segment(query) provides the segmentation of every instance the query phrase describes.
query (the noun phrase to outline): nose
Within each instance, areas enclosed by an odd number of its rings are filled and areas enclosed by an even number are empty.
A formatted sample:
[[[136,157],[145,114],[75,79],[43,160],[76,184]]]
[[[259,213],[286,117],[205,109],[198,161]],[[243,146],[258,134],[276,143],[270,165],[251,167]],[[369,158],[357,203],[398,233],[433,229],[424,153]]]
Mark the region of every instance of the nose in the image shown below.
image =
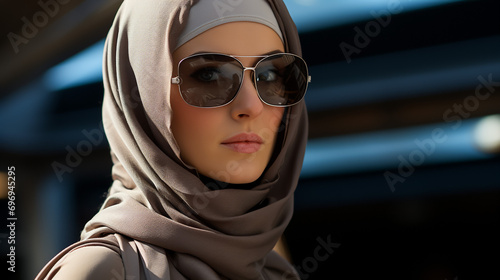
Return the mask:
[[[253,82],[253,71],[245,71],[242,85],[237,95],[234,100],[230,103],[231,107],[231,114],[233,118],[237,120],[246,119],[251,119],[261,114],[264,106],[259,97],[256,89]]]

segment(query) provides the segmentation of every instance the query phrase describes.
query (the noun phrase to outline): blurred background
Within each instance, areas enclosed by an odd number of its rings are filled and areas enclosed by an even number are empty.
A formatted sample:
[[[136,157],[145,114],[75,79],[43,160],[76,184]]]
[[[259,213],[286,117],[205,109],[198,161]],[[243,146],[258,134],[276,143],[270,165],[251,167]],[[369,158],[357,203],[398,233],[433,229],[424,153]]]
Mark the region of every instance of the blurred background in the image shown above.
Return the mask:
[[[300,33],[304,55],[313,78],[306,98],[310,119],[310,137],[296,198],[294,217],[285,234],[293,260],[303,279],[491,279],[499,276],[500,224],[500,7],[499,1],[325,0],[285,0]],[[111,182],[109,150],[101,124],[102,85],[101,62],[103,42],[121,0],[42,0],[3,2],[1,11],[0,74],[0,197],[2,208],[0,217],[7,226],[7,168],[14,165],[16,180],[16,273],[7,272],[9,228],[0,227],[0,241],[3,279],[32,279],[45,263],[66,246],[78,240],[82,227],[97,211]]]

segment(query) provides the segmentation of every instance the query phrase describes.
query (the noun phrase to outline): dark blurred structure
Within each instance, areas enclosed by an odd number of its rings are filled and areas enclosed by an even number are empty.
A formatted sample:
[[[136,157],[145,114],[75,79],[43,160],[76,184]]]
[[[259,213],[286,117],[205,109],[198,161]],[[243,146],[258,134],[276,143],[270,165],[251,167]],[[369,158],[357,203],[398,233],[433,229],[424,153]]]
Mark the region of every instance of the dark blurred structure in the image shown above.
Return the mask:
[[[500,104],[500,3],[496,1],[434,1],[444,3],[409,9],[420,1],[400,0],[372,1],[373,7],[360,0],[358,16],[335,22],[343,14],[331,7],[333,1],[291,1],[286,1],[292,14],[300,9],[323,9],[333,17],[314,27],[305,27],[306,20],[297,20],[303,46],[304,57],[309,64],[313,80],[306,99],[310,114],[310,141],[297,194],[295,215],[285,235],[295,263],[304,279],[476,279],[498,277],[500,223],[500,161],[498,143]],[[95,68],[100,66],[99,56],[84,56],[93,72],[89,73],[78,64],[74,74],[84,77],[73,83],[53,73],[72,72],[60,63],[86,49],[85,54],[100,48],[120,1],[49,1],[31,3],[11,2],[3,4],[0,80],[0,162],[5,174],[7,166],[16,166],[17,237],[17,274],[6,274],[11,279],[31,279],[48,260],[64,247],[77,240],[85,222],[97,211],[111,182],[109,152],[102,128],[100,110],[103,88]],[[1,260],[7,259],[6,238],[8,234],[4,228],[0,230]],[[0,217],[5,221],[8,215],[2,209]],[[8,205],[4,195],[1,205]]]

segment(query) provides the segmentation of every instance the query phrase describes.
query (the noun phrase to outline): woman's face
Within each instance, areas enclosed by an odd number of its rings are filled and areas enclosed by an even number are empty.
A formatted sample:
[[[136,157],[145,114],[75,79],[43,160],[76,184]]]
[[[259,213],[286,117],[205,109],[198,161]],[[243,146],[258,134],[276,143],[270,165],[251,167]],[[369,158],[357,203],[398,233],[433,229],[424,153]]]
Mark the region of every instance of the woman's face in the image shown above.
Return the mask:
[[[277,132],[285,109],[266,105],[260,101],[252,80],[252,71],[245,71],[242,85],[235,99],[230,103],[224,106],[216,108],[199,108],[188,105],[180,95],[178,85],[172,84],[171,88],[171,101],[173,113],[171,128],[179,147],[182,160],[187,164],[196,168],[200,174],[221,181],[234,184],[240,184],[251,183],[259,178],[268,164],[275,144]],[[240,56],[254,56],[263,55],[277,50],[283,52],[284,48],[280,38],[271,28],[261,24],[250,22],[236,22],[220,25],[201,34],[181,46],[173,53],[174,67],[174,76],[177,76],[177,66],[180,60],[195,53],[201,52],[218,53]],[[238,57],[245,67],[253,67],[260,58],[250,57]]]

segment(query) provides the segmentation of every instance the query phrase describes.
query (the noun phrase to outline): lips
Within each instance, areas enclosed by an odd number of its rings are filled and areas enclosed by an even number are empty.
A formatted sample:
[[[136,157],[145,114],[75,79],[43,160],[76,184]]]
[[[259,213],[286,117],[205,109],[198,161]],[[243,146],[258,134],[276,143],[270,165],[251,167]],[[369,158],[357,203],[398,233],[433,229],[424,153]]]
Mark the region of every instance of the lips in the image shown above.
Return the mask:
[[[240,153],[247,153],[247,154],[256,152],[260,149],[263,142],[262,138],[256,134],[252,133],[242,133],[237,135],[236,135],[225,140],[221,143],[221,145],[234,151]]]

